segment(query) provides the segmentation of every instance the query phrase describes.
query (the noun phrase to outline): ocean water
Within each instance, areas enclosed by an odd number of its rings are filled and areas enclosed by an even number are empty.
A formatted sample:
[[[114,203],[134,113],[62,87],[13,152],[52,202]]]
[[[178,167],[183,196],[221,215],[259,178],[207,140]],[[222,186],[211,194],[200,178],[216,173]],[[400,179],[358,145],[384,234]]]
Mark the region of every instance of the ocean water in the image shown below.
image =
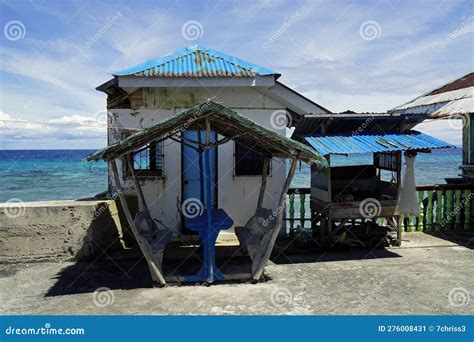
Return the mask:
[[[26,201],[73,199],[86,198],[107,190],[107,166],[105,162],[89,163],[84,161],[84,157],[94,150],[0,150],[0,203],[13,198],[17,198]],[[462,150],[458,149],[435,150],[430,154],[418,154],[415,171],[418,184],[444,183],[444,178],[458,176]],[[347,157],[341,156],[332,157],[331,165],[372,164],[372,154],[360,154]],[[310,167],[303,163],[293,179],[292,187],[310,187]]]
[[[16,197],[24,201],[55,200],[64,199],[77,199],[89,197],[101,192],[107,190],[107,166],[105,162],[91,163],[84,161],[84,157],[95,151],[91,150],[1,150],[0,155],[0,203]]]

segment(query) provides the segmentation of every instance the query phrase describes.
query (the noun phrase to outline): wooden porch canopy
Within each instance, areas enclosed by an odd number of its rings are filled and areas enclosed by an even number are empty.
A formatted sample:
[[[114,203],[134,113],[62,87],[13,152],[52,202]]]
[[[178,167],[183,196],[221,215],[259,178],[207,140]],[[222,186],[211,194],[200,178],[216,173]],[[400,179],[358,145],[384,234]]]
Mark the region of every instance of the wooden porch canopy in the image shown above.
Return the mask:
[[[236,112],[222,105],[212,101],[197,105],[155,125],[144,129],[116,143],[98,151],[86,157],[87,161],[97,161],[103,159],[107,161],[115,159],[140,148],[155,140],[164,140],[169,138],[180,140],[180,133],[193,125],[203,124],[207,119],[211,122],[212,129],[225,138],[215,144],[221,144],[233,140],[251,148],[266,153],[271,157],[297,159],[309,163],[315,163],[321,167],[326,167],[326,161],[320,154],[301,143],[283,136],[258,124]]]
[[[206,208],[211,208],[209,150],[227,142],[234,140],[249,148],[261,151],[264,156],[264,166],[262,174],[262,182],[257,205],[257,212],[262,206],[266,185],[267,169],[270,158],[274,157],[291,159],[292,161],[288,176],[283,186],[279,200],[279,208],[283,208],[287,192],[296,168],[298,160],[314,164],[321,169],[327,167],[327,160],[317,152],[301,143],[285,137],[260,125],[228,108],[212,101],[208,101],[193,107],[179,114],[148,128],[142,130],[106,148],[97,151],[85,158],[89,161],[97,161],[103,159],[108,161],[114,175],[115,185],[129,224],[147,261],[154,282],[164,285],[166,281],[161,269],[161,258],[156,256],[156,252],[151,246],[150,242],[140,235],[138,226],[141,220],[145,220],[150,230],[155,231],[161,250],[161,257],[166,241],[166,232],[159,231],[148,210],[140,184],[134,172],[133,167],[130,167],[139,202],[140,212],[134,220],[128,208],[120,182],[116,159],[125,156],[130,166],[133,162],[132,153],[152,142],[171,139],[182,144],[190,143],[180,134],[191,127],[198,127],[207,133],[205,142],[199,143],[197,150],[205,156],[206,166],[203,172],[207,190],[206,199]],[[257,250],[251,254],[252,262],[252,278],[257,280],[261,278],[264,267],[269,258],[279,231],[282,227],[283,215],[283,210],[278,210],[278,215],[270,230],[256,240]],[[212,225],[211,210],[207,210],[206,227],[205,233],[210,231]],[[211,129],[224,138],[214,142],[210,140]]]

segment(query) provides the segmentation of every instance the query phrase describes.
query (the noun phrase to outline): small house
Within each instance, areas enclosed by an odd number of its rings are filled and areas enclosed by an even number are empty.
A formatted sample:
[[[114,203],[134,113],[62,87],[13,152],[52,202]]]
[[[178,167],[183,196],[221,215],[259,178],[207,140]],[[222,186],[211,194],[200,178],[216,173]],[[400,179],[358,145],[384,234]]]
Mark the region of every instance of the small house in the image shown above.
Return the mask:
[[[138,131],[154,125],[198,104],[211,100],[234,110],[262,126],[285,137],[287,127],[294,126],[302,115],[329,113],[326,109],[278,81],[281,74],[203,45],[194,45],[114,73],[112,79],[96,88],[107,94],[108,128],[108,145],[112,145],[130,136]],[[151,213],[165,226],[179,233],[189,233],[179,208],[195,199],[203,198],[203,191],[199,182],[199,156],[190,144],[180,144],[174,137],[149,144],[134,154],[132,166],[139,180]],[[244,225],[254,212],[257,203],[259,186],[265,158],[260,152],[230,139],[226,144],[221,144],[211,152],[212,202],[213,207],[224,207],[237,225]],[[277,206],[279,191],[284,184],[287,171],[285,161],[274,157],[268,164],[267,194],[264,205],[269,208]],[[125,162],[118,160],[118,171],[126,193],[133,185],[131,171]],[[179,133],[189,141],[198,142],[204,138],[203,133],[195,129],[191,121],[186,129]],[[217,141],[223,138],[213,131],[211,141]],[[109,174],[109,190],[113,192],[112,174]]]
[[[112,184],[121,202],[124,213],[133,234],[147,262],[154,282],[163,285],[168,281],[191,282],[201,281],[211,283],[217,280],[244,279],[260,280],[284,221],[283,216],[287,192],[299,161],[311,164],[316,168],[324,168],[328,165],[320,154],[306,146],[264,127],[228,108],[212,101],[207,101],[149,127],[141,130],[87,157],[88,161],[97,161],[102,159],[108,162],[113,178]],[[184,226],[199,235],[199,245],[193,252],[201,263],[200,270],[179,275],[179,265],[166,274],[162,270],[163,259],[166,247],[172,237],[184,234],[166,226],[152,212],[153,204],[161,205],[160,199],[155,197],[146,197],[134,165],[135,156],[149,146],[169,139],[191,149],[197,156],[195,163],[192,167],[196,175],[200,197],[188,199],[179,207],[175,208],[176,214],[184,215]],[[232,207],[215,206],[214,186],[220,187],[220,179],[214,180],[212,164],[217,149],[230,141],[233,141],[262,155],[263,159],[262,173],[257,191],[258,197],[252,212],[246,219],[248,223],[244,226],[237,224],[236,231],[240,244],[240,249],[247,251],[252,263],[242,263],[239,272],[227,272],[216,265],[216,240],[221,230],[227,230],[235,225],[235,220],[227,213],[234,207],[240,208],[254,202],[242,198],[234,200]],[[279,191],[275,207],[266,207],[267,197],[272,196],[267,191],[269,165],[272,158],[291,159],[290,169]],[[127,192],[137,196],[140,210],[132,216],[123,186],[124,181],[119,172],[119,163],[128,165],[133,185]],[[189,129],[197,130],[197,137],[190,138],[184,133]],[[187,255],[180,264],[185,264],[191,256]],[[229,263],[224,262],[223,268]]]

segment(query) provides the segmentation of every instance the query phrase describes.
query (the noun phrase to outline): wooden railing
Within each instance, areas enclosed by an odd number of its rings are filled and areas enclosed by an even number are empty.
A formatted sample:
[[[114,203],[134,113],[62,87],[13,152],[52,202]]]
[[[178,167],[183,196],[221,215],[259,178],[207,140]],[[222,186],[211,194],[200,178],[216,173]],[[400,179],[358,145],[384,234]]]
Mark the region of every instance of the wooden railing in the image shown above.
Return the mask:
[[[463,184],[443,184],[439,185],[425,185],[417,187],[420,209],[420,214],[417,216],[412,216],[402,219],[402,230],[407,232],[424,231],[428,232],[436,230],[469,230],[474,229],[474,224],[472,212],[473,207],[471,203],[474,196],[474,187]],[[285,220],[287,221],[290,232],[299,226],[303,228],[311,228],[310,193],[310,188],[290,188],[288,192],[287,213]],[[380,218],[379,223],[384,224],[384,220]]]

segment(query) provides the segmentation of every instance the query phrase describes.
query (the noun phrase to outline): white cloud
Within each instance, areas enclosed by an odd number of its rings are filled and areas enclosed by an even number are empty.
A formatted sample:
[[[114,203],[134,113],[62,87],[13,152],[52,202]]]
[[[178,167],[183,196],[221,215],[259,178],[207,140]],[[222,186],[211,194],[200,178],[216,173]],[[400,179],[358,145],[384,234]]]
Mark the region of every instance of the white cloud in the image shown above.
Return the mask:
[[[48,2],[34,1],[32,5],[19,2],[6,4],[6,12],[22,12],[33,11],[35,22],[25,22],[27,33],[24,41],[8,42],[0,47],[0,107],[12,117],[35,122],[44,122],[50,125],[8,124],[10,135],[35,141],[31,133],[37,129],[46,145],[48,140],[53,148],[59,140],[68,143],[74,140],[79,148],[97,139],[96,148],[105,144],[105,136],[94,130],[94,113],[105,109],[105,95],[93,89],[110,78],[109,72],[119,70],[191,44],[203,44],[283,73],[282,81],[331,110],[385,111],[472,70],[472,65],[469,39],[472,35],[472,22],[443,49],[439,52],[438,45],[460,26],[468,13],[469,4],[458,1],[445,1],[427,6],[426,2],[404,2],[388,0],[380,2],[366,3],[350,1],[307,1],[291,2],[261,0],[243,6],[238,2],[210,2],[197,6],[171,1],[154,6],[138,1],[129,7],[125,1],[103,4],[96,2],[75,3],[51,6]],[[198,20],[204,27],[203,39],[190,43],[181,36],[181,25],[188,20]],[[381,38],[368,42],[359,37],[359,25],[366,20],[376,20],[381,26]],[[87,43],[117,11],[122,14],[88,49]],[[298,15],[268,48],[261,47],[296,11]],[[447,126],[434,125],[431,131],[434,135],[444,133]],[[0,140],[4,141],[6,123],[0,123]],[[35,32],[37,23],[46,21],[50,24]],[[79,127],[75,133],[72,126]]]
[[[77,115],[65,116],[56,119],[52,119],[45,122],[32,122],[16,118],[0,110],[0,145],[16,146],[14,143],[21,144],[28,140],[33,146],[37,146],[36,143],[40,144],[46,140],[57,140],[80,141],[87,145],[87,140],[94,141],[103,141],[102,145],[105,145],[106,137],[106,126],[101,118],[81,116]],[[64,146],[55,146],[58,148]]]
[[[414,129],[433,136],[439,139],[447,142],[453,145],[458,146],[462,146],[462,129],[458,126],[460,126],[459,120],[453,120],[450,119],[446,120],[439,120],[424,122],[416,126]]]

